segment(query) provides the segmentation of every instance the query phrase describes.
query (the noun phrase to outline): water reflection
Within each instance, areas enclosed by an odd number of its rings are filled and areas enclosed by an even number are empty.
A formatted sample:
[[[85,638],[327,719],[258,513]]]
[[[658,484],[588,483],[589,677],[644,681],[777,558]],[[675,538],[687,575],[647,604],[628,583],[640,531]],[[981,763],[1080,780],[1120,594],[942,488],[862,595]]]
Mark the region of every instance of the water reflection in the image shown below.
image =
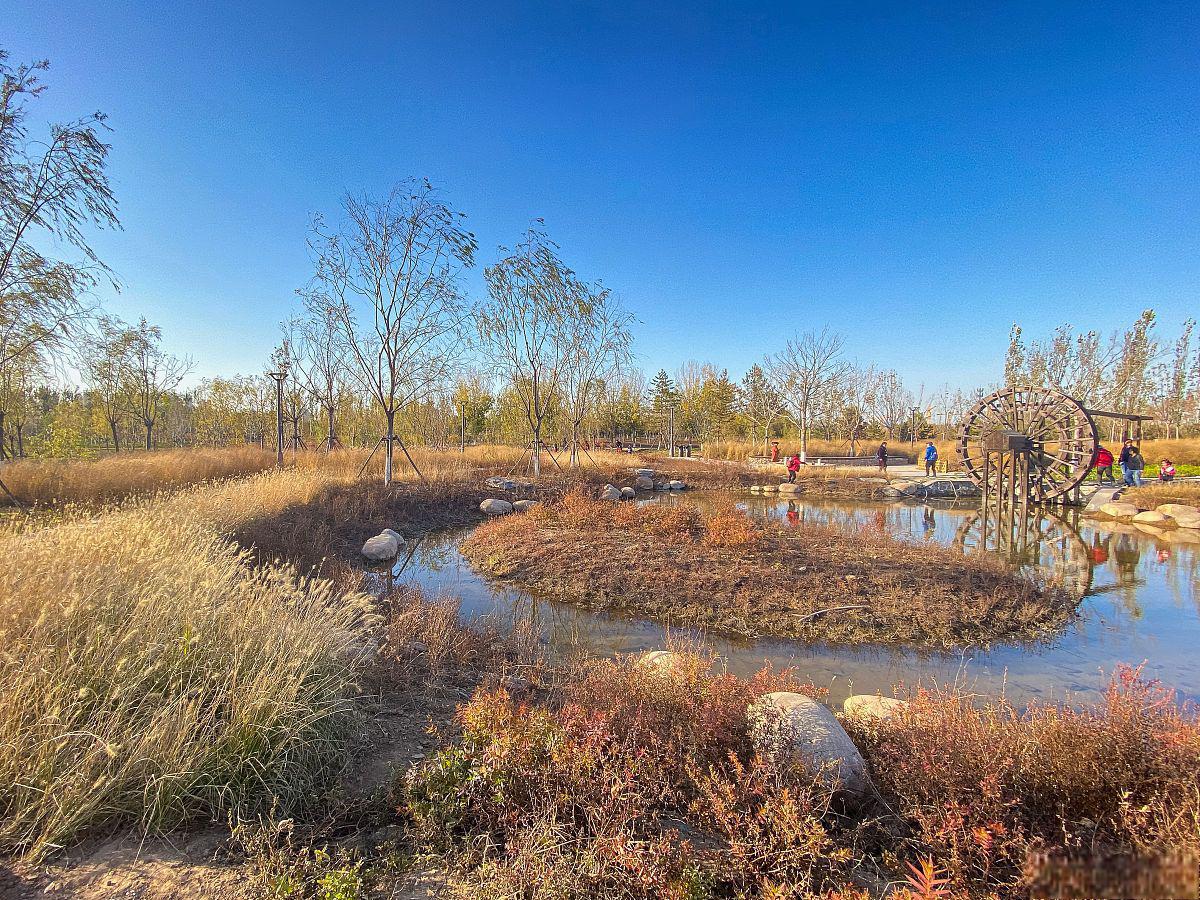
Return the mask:
[[[1012,550],[1014,563],[1081,596],[1079,620],[1048,646],[1003,647],[957,654],[924,654],[876,648],[843,649],[772,639],[747,644],[698,634],[726,657],[731,671],[748,674],[767,660],[777,665],[794,665],[815,682],[829,687],[833,701],[855,692],[888,691],[894,683],[953,682],[990,694],[1004,692],[1018,701],[1035,697],[1063,699],[1098,693],[1117,663],[1146,663],[1146,673],[1180,689],[1187,696],[1200,699],[1200,594],[1200,545],[1181,533],[1153,533],[1131,526],[1067,516],[1039,516],[1028,524],[1028,541]],[[662,625],[594,613],[484,580],[471,570],[456,549],[465,529],[431,534],[409,547],[393,568],[397,580],[416,584],[432,594],[450,594],[462,598],[464,616],[495,615],[511,620],[530,617],[555,645],[586,648],[599,653],[629,652],[662,647],[667,629]],[[749,496],[738,503],[752,513],[794,524],[805,522],[837,523],[884,530],[907,540],[935,542],[970,552],[996,552],[993,530],[985,530],[977,506],[931,502],[919,504],[784,500]],[[664,498],[659,502],[728,503],[728,498],[697,495]]]

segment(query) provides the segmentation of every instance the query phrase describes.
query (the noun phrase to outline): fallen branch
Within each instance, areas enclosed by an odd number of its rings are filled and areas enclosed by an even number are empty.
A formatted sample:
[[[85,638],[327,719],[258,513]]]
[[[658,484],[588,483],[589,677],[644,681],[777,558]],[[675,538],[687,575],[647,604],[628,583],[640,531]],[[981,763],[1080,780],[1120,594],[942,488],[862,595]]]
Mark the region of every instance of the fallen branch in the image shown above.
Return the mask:
[[[796,624],[800,624],[823,614],[831,612],[859,609],[867,609],[870,607],[865,604],[854,604],[852,605],[844,605],[825,608],[806,614],[796,620]]]

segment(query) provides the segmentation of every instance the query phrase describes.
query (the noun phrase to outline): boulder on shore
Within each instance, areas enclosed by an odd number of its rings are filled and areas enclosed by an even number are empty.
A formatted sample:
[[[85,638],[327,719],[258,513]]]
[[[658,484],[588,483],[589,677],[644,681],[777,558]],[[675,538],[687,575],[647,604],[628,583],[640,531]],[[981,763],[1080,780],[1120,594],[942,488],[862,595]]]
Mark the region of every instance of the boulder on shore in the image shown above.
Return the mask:
[[[1157,527],[1161,527],[1165,525],[1173,524],[1173,520],[1166,515],[1156,510],[1150,510],[1137,513],[1132,518],[1132,522],[1136,525],[1148,525]]]
[[[621,499],[633,499],[636,495],[635,488],[627,486],[620,488],[620,493]]]
[[[599,499],[613,501],[621,499],[621,490],[612,484],[608,484],[599,492]]]
[[[666,650],[653,650],[641,654],[636,661],[637,667],[646,669],[661,673],[668,673],[685,660],[684,655]]]
[[[1188,517],[1200,516],[1200,511],[1197,507],[1183,504],[1171,503],[1165,503],[1156,507],[1156,511],[1174,519],[1178,518],[1179,516]]]
[[[875,695],[852,695],[843,702],[843,717],[849,720],[855,720],[866,723],[886,721],[903,709],[906,704],[903,700]]]
[[[799,484],[785,482],[780,484],[777,489],[778,493],[783,494],[799,494],[801,489]]]
[[[514,512],[524,512],[537,505],[538,501],[531,499],[521,499],[513,502],[512,504]]]
[[[672,480],[668,482],[668,488],[673,491],[682,490],[686,488],[685,482],[678,480]]]
[[[372,561],[383,561],[392,559],[397,555],[400,546],[404,543],[402,536],[389,529],[380,534],[370,538],[364,543],[361,552],[363,556]]]
[[[495,476],[485,479],[485,485],[502,490],[513,490],[518,486],[516,482],[502,476]]]
[[[514,512],[514,505],[510,502],[505,500],[493,498],[483,500],[479,507],[480,511],[490,516],[495,516],[508,514]]]
[[[640,478],[643,477],[653,479],[655,475],[655,470],[648,468],[639,468],[635,470],[635,475]]]
[[[1200,512],[1193,514],[1188,514],[1178,513],[1172,519],[1178,528],[1187,529],[1200,529]]]
[[[640,475],[635,480],[635,489],[645,491],[654,489],[654,482],[652,476]]]
[[[1138,507],[1131,503],[1123,501],[1112,501],[1107,503],[1102,504],[1099,511],[1104,514],[1116,519],[1130,519],[1139,513]]]
[[[872,789],[865,761],[845,730],[826,706],[803,694],[788,692],[772,692],[759,697],[748,709],[747,716],[751,737],[758,751],[778,765],[794,762],[808,766],[824,782],[859,798]]]

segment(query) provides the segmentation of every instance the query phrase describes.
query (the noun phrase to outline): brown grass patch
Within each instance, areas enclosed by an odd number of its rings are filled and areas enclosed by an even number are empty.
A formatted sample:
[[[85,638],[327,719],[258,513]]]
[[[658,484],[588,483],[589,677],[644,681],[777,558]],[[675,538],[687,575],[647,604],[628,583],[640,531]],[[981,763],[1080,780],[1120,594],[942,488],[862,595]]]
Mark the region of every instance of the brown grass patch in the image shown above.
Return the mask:
[[[1121,499],[1131,502],[1143,509],[1154,509],[1161,504],[1172,503],[1200,506],[1200,482],[1173,482],[1166,484],[1149,484],[1142,487],[1129,489],[1122,492]]]
[[[1073,614],[1073,605],[1063,593],[1036,584],[990,556],[963,556],[954,549],[902,542],[877,530],[803,524],[797,527],[755,522],[731,507],[707,515],[689,504],[639,506],[599,502],[577,493],[531,512],[483,524],[463,542],[463,553],[480,571],[569,602],[749,637],[767,634],[849,644],[873,642],[943,648],[1040,637],[1063,626]]]

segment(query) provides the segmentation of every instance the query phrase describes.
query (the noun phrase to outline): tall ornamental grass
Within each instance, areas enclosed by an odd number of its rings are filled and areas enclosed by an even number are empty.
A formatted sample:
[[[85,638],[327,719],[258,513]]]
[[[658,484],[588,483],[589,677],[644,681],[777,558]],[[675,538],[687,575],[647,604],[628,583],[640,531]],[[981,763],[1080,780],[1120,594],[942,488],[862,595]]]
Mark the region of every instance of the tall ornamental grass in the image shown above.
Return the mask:
[[[299,808],[339,766],[354,681],[369,617],[366,597],[340,595],[330,582],[300,577],[288,566],[256,566],[203,515],[203,504],[134,502],[122,509],[0,535],[0,849],[39,858],[96,825],[128,822],[147,830],[166,828],[185,819],[241,812],[276,799],[283,809]]]

